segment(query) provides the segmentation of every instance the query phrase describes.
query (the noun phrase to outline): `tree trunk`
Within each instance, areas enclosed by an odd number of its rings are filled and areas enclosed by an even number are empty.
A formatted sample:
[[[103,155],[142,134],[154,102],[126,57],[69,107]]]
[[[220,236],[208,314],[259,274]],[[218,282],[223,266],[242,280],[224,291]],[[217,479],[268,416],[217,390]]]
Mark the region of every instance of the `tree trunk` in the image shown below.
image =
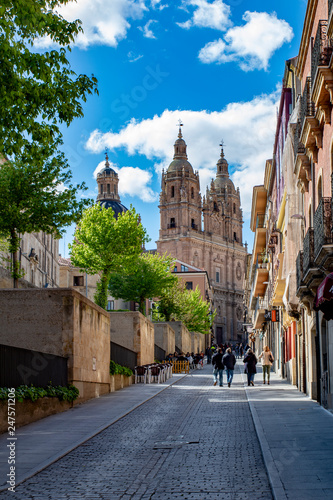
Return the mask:
[[[12,255],[12,268],[11,273],[13,280],[13,287],[18,289],[19,269],[20,263],[18,262],[17,257],[17,253],[19,245],[19,239],[15,230],[12,230],[11,233],[9,247],[10,251]]]
[[[97,289],[96,293],[94,297],[95,301],[95,303],[104,309],[108,308],[107,307],[108,284],[109,282],[110,276],[110,272],[105,270],[102,273],[101,279],[100,280],[97,284]]]

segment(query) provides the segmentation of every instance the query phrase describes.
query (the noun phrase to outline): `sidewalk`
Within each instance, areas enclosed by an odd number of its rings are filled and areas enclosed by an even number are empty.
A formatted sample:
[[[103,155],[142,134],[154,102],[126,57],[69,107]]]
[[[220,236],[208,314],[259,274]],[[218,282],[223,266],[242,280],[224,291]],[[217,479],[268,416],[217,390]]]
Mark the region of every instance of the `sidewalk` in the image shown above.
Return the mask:
[[[333,499],[333,415],[328,412],[288,383],[280,379],[273,373],[271,377],[271,385],[262,385],[262,374],[258,373],[255,379],[255,387],[245,386],[245,390],[249,403],[275,500],[300,500]],[[18,429],[16,445],[16,485],[32,476],[71,451],[162,391],[184,377],[184,375],[175,375],[164,384],[134,385],[122,390],[87,402],[63,413],[51,416]],[[234,382],[231,387],[216,388],[212,386],[212,365],[205,365],[204,370],[196,372],[195,376],[207,379],[209,388],[199,390],[209,391],[210,404],[214,403],[211,394],[220,392],[226,395],[225,404],[235,403],[233,395],[244,392],[245,377],[241,360],[237,360]],[[7,435],[1,435],[0,440],[0,491],[6,489],[7,475],[9,471],[8,458]],[[222,402],[218,398],[216,404]]]
[[[16,485],[42,470],[127,414],[185,376],[181,374],[174,374],[172,378],[161,384],[134,384],[121,390],[88,401],[65,412],[50,416],[28,425],[18,428],[16,432]],[[6,483],[9,471],[8,456],[9,452],[8,443],[8,433],[0,435],[0,491],[6,490],[8,485]]]
[[[333,499],[333,415],[292,386],[272,373],[270,385],[263,385],[260,364],[258,373],[255,377],[255,387],[246,387],[246,391],[257,433],[263,453],[264,460],[269,476],[275,500],[298,500]],[[243,376],[244,383],[246,375]]]

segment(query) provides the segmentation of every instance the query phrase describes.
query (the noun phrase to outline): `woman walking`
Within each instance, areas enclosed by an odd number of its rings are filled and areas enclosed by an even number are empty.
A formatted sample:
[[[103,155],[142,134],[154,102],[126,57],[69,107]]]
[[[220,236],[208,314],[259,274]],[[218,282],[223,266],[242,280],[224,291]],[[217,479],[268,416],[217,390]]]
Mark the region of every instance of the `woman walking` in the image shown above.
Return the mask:
[[[272,363],[273,365],[274,358],[268,346],[265,346],[263,352],[259,355],[259,359],[264,358],[262,359],[263,379],[263,384],[265,384],[266,374],[267,372],[267,383],[269,386],[270,382],[270,374]]]
[[[248,349],[248,350],[245,357],[244,356],[243,362],[246,363],[245,369],[245,373],[247,373],[248,385],[249,387],[250,385],[254,386],[254,376],[256,372],[256,369],[257,359],[252,349]]]

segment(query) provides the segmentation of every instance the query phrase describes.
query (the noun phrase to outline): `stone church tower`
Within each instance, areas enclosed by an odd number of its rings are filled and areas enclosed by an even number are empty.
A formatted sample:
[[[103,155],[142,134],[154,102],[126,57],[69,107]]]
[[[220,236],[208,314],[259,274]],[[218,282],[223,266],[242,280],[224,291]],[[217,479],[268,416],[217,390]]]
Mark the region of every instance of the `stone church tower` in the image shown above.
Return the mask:
[[[224,156],[223,147],[217,165],[216,176],[207,190],[205,196],[201,198],[198,172],[194,172],[187,158],[187,148],[179,126],[179,134],[174,146],[174,157],[166,172],[162,171],[162,181],[160,199],[160,230],[157,251],[162,254],[166,252],[181,261],[207,271],[213,291],[213,306],[217,313],[214,326],[215,339],[219,343],[229,341],[243,341],[243,279],[245,271],[246,250],[242,242],[242,214],[239,189],[235,187],[229,176],[228,163]]]

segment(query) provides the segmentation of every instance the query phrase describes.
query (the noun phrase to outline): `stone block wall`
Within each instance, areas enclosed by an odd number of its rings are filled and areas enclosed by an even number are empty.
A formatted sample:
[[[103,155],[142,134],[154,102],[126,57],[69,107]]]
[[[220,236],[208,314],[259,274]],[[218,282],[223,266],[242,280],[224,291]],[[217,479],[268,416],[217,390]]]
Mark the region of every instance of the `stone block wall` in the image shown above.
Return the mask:
[[[31,290],[17,289],[0,290],[0,343],[64,357],[68,357],[68,381],[78,387],[80,395],[78,402],[95,397],[110,391],[110,377],[109,373],[110,353],[110,319],[108,313],[74,290],[70,289],[35,289]]]
[[[147,318],[138,311],[131,311],[127,312],[113,312],[109,314],[111,322],[110,325],[110,340],[115,343],[124,347],[137,353],[137,364],[140,365],[151,363],[154,361],[154,324]]]
[[[164,350],[166,354],[174,353],[175,349],[175,332],[168,323],[164,322],[154,323],[155,340],[155,344],[159,347]]]
[[[190,332],[191,334],[191,352],[197,353],[202,351],[205,352],[205,335],[197,332]]]
[[[185,326],[181,321],[170,321],[172,322],[167,322],[171,328],[175,331],[175,342],[176,346],[178,349],[186,354],[187,352],[191,352],[192,342],[191,335],[187,328]]]

